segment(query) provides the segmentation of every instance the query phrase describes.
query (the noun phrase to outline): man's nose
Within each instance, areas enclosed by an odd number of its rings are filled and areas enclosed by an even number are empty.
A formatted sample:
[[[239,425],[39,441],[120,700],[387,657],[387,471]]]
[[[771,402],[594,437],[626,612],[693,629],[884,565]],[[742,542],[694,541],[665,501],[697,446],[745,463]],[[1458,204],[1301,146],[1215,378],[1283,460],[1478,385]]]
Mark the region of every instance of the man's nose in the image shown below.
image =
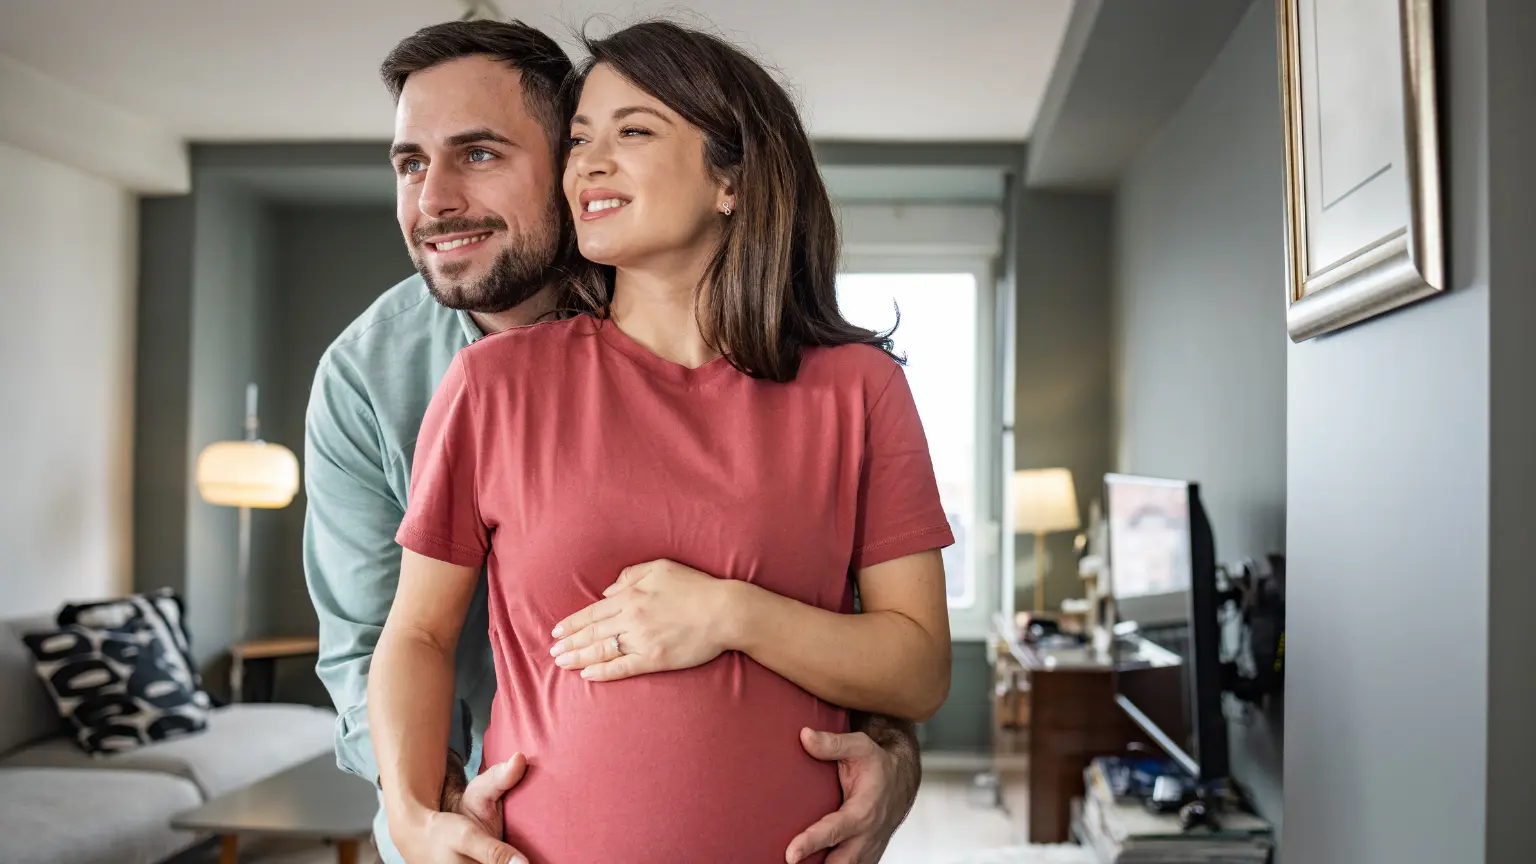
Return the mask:
[[[428,168],[419,200],[419,207],[423,215],[433,218],[441,218],[462,213],[467,207],[460,176],[450,167],[440,167],[435,165]]]

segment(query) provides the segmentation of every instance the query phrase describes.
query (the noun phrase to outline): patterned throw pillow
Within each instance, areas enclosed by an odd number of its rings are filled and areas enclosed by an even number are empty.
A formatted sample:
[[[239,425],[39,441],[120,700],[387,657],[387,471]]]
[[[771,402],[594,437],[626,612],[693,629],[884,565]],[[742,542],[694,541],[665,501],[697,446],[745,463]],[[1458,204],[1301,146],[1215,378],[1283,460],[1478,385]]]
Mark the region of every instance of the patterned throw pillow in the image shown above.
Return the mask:
[[[92,629],[119,632],[150,631],[159,642],[167,655],[165,662],[166,673],[194,694],[194,702],[204,709],[211,706],[210,696],[203,690],[200,674],[190,648],[190,635],[185,625],[184,609],[179,596],[166,587],[155,591],[104,601],[64,605],[57,616],[56,623],[61,627],[78,625]]]
[[[36,659],[35,669],[55,701],[58,713],[74,727],[78,745],[90,754],[118,753],[151,743],[201,731],[207,727],[207,709],[177,671],[184,661],[174,649],[167,650],[151,627],[142,626],[105,630],[71,624],[52,632],[26,634],[23,639]]]

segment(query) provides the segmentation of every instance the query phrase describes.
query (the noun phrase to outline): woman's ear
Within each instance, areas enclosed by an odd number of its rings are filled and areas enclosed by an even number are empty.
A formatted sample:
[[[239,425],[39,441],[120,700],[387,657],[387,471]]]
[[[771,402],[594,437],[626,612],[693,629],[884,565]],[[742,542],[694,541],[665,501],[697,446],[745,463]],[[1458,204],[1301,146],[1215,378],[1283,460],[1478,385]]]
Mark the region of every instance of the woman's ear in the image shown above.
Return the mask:
[[[718,187],[716,210],[729,217],[734,210],[738,209],[736,190],[736,172],[732,171],[723,179]]]

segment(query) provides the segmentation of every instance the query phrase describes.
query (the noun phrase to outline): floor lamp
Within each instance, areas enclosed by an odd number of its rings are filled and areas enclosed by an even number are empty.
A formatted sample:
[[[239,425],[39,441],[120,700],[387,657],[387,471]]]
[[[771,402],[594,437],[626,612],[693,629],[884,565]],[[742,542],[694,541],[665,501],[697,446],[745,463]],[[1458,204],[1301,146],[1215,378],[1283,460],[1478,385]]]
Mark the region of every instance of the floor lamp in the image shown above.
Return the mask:
[[[199,453],[196,469],[196,483],[201,498],[209,504],[238,508],[238,557],[234,645],[245,640],[247,628],[251,546],[251,509],[281,509],[291,502],[299,487],[299,463],[292,451],[281,445],[260,440],[257,412],[258,385],[252,383],[247,386],[245,440],[215,442]],[[243,686],[241,664],[232,665],[230,682],[232,701],[240,701]]]
[[[1044,613],[1045,553],[1045,538],[1048,533],[1078,530],[1080,522],[1072,475],[1067,468],[1048,468],[1016,471],[1013,481],[1013,494],[1015,515],[1014,532],[1033,534],[1035,539],[1035,554],[1034,613]]]

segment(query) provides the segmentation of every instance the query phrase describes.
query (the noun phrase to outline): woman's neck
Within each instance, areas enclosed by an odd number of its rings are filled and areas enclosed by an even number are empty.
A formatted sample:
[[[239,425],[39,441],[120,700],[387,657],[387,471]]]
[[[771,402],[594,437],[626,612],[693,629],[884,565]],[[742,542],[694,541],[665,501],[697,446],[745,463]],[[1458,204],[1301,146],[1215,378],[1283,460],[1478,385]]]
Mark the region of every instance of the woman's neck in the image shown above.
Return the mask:
[[[701,261],[687,266],[618,268],[616,272],[614,293],[611,308],[614,323],[629,337],[662,358],[689,368],[699,368],[721,355],[706,342],[698,324],[697,296],[705,265]]]

